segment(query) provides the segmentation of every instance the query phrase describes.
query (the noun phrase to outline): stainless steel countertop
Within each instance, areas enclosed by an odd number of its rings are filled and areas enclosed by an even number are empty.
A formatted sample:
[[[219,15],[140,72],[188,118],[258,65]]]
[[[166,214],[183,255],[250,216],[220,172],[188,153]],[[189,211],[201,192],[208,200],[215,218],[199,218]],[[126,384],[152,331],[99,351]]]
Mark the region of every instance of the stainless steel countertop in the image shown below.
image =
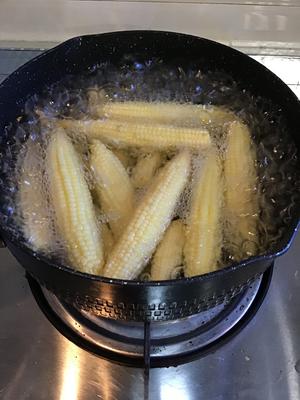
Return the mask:
[[[300,235],[298,235],[288,253],[281,257],[275,265],[274,274],[269,291],[260,309],[254,318],[238,336],[212,354],[193,362],[181,366],[151,370],[148,389],[144,377],[144,371],[140,369],[123,367],[101,359],[82,350],[67,340],[52,327],[35,302],[28,286],[23,269],[9,253],[7,249],[0,249],[0,400],[89,400],[93,399],[114,400],[200,400],[300,400]],[[0,66],[5,64],[0,54]]]

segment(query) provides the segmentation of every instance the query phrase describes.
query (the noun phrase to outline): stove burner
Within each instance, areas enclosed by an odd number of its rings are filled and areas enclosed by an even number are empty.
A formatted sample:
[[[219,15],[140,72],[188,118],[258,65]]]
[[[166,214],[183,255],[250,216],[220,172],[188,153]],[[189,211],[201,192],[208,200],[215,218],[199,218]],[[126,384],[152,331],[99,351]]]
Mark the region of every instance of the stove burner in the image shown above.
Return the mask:
[[[112,320],[90,314],[85,311],[76,309],[72,306],[61,301],[53,294],[40,286],[32,277],[28,276],[29,285],[38,304],[53,325],[65,336],[79,346],[97,355],[119,363],[132,366],[157,367],[176,365],[196,359],[214,350],[219,346],[226,342],[236,334],[248,323],[258,310],[267,292],[271,278],[273,266],[266,273],[228,303],[219,305],[207,311],[182,319],[170,321],[133,322]]]

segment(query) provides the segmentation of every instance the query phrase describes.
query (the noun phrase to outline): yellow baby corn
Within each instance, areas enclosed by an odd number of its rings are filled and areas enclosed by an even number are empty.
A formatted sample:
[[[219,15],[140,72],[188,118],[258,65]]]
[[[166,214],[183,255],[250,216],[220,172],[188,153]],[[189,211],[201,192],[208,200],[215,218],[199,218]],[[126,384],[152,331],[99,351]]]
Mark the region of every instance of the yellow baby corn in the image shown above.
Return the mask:
[[[192,195],[191,206],[186,233],[186,242],[184,252],[186,265],[185,276],[191,276],[203,274],[216,270],[221,248],[221,212],[223,188],[221,174],[221,165],[216,152],[214,148],[207,156],[195,179]]]
[[[225,211],[226,217],[227,235],[229,250],[237,260],[254,255],[257,250],[258,238],[257,227],[258,209],[257,188],[256,155],[252,144],[250,132],[247,126],[239,122],[234,122],[229,125],[224,165],[225,185]]]
[[[121,234],[133,212],[134,198],[134,191],[129,177],[125,169],[122,164],[112,151],[107,148],[101,141],[94,140],[90,148],[91,152],[90,164],[94,175],[96,184],[95,188],[102,211],[106,214],[109,220],[109,224],[116,238]]]
[[[135,167],[134,168],[132,174],[132,183],[135,188],[142,188],[151,182],[151,180],[160,166],[162,162],[163,158],[162,154],[159,152],[151,152],[153,153],[144,154],[140,156]]]
[[[95,213],[96,213],[97,223],[100,228],[101,234],[102,236],[103,250],[106,261],[108,255],[110,252],[114,244],[114,238],[112,232],[107,223],[103,222],[103,219],[105,219],[105,217],[101,212],[100,207],[99,209],[98,205],[94,205]]]
[[[49,144],[47,150],[47,159],[46,161],[50,193],[52,205],[55,212],[57,228],[66,247],[67,253],[70,263],[74,268],[86,273],[97,274],[101,274],[103,259],[103,255],[101,238],[97,226],[96,216],[88,186],[85,180],[82,165],[73,145],[63,129],[59,128],[52,132]]]
[[[186,151],[181,152],[170,161],[166,165],[159,173],[149,188],[142,201],[137,207],[127,227],[112,251],[104,268],[104,275],[108,277],[123,279],[133,279],[137,277],[151,256],[163,233],[169,224],[176,205],[188,179],[190,168],[190,154]]]
[[[186,122],[193,123],[202,123],[206,124],[211,123],[214,125],[222,125],[227,122],[237,119],[232,112],[222,107],[214,106],[187,104],[182,104],[171,102],[154,102],[132,101],[126,102],[109,102],[98,105],[97,112],[98,116],[121,120],[135,121],[140,122],[144,120],[153,123],[157,123],[168,124],[177,123],[181,124]]]
[[[197,149],[205,148],[209,146],[211,141],[208,131],[202,128],[188,128],[171,126],[135,123],[131,122],[124,122],[112,120],[91,120],[87,121],[67,120],[60,120],[61,126],[68,130],[85,134],[89,139],[100,139],[104,142],[119,146],[139,146],[152,147],[160,149],[166,149],[176,147],[185,147]]]
[[[49,206],[44,185],[41,150],[39,144],[28,141],[26,153],[21,168],[21,178],[19,186],[19,205],[22,216],[22,226],[24,235],[34,251],[45,251],[49,249],[53,250],[53,230],[51,226],[51,218],[49,210]]]
[[[106,260],[114,245],[114,239],[111,231],[107,224],[103,223],[102,225],[101,223],[101,230],[103,241],[103,246]]]
[[[170,224],[157,248],[152,261],[151,270],[151,280],[166,280],[172,278],[172,273],[176,267],[182,265],[183,261],[183,249],[185,241],[185,235],[184,226],[181,220],[179,219],[174,221]]]

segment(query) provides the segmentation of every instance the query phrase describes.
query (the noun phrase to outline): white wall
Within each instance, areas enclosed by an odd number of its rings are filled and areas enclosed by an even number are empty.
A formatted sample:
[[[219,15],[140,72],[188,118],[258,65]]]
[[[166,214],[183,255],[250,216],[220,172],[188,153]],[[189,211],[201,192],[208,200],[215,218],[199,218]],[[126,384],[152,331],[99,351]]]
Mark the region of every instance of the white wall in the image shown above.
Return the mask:
[[[243,5],[233,4],[236,0],[231,0],[227,5],[209,4],[211,0],[207,0],[205,4],[200,0],[193,0],[184,2],[177,0],[166,2],[153,1],[137,2],[115,1],[84,1],[36,0],[0,0],[0,46],[13,41],[59,42],[67,38],[81,34],[127,29],[158,29],[185,32],[207,37],[228,43],[245,46],[255,44],[266,45],[274,47],[300,47],[300,1],[296,2],[290,0],[293,6],[271,6]]]

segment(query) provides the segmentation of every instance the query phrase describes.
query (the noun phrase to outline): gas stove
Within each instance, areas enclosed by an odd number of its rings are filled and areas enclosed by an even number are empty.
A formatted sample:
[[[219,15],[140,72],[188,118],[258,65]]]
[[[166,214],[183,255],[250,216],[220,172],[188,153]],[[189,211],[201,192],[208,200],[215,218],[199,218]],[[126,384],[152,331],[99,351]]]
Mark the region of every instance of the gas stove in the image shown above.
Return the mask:
[[[170,322],[129,323],[113,321],[95,316],[64,303],[39,285],[31,277],[26,277],[23,269],[5,248],[0,251],[0,399],[7,400],[86,400],[95,399],[138,400],[142,399],[155,400],[163,399],[198,400],[298,400],[300,396],[300,273],[298,264],[300,257],[300,239],[299,234],[289,251],[265,274],[252,283],[250,287],[231,301],[189,318]],[[258,60],[279,71],[296,92],[299,88],[292,72],[300,60],[296,58],[255,56]],[[0,79],[39,51],[24,51],[0,50]]]
[[[134,322],[109,319],[97,316],[59,300],[55,295],[43,288],[31,277],[27,277],[32,292],[39,306],[51,323],[66,337],[82,348],[104,358],[129,366],[138,366],[147,368],[154,367],[167,367],[184,363],[193,359],[199,358],[219,347],[242,329],[256,313],[266,295],[271,279],[273,266],[263,276],[258,278],[244,291],[226,303],[220,304],[207,310],[189,317],[170,321]]]

